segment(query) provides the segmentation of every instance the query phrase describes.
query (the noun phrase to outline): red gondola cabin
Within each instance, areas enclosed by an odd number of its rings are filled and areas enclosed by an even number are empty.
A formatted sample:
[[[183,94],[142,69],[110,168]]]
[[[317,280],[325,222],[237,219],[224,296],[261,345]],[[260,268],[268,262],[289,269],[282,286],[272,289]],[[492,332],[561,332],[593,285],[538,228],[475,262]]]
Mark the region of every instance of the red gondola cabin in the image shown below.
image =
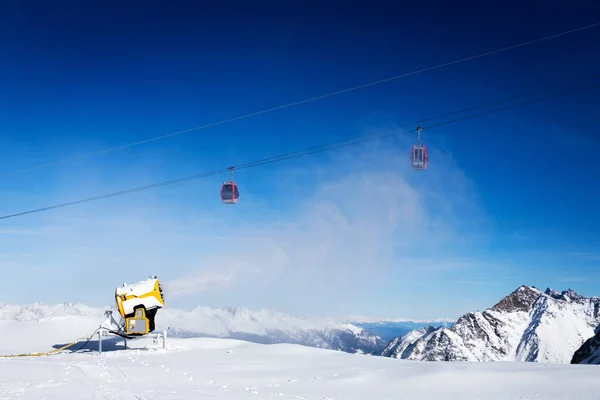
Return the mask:
[[[239,190],[237,185],[232,181],[228,182],[224,182],[221,189],[220,193],[221,197],[223,203],[228,204],[233,204],[237,203],[239,196]]]
[[[428,159],[427,150],[425,145],[413,145],[412,148],[410,159],[413,170],[418,171],[425,171],[427,167],[427,163]]]

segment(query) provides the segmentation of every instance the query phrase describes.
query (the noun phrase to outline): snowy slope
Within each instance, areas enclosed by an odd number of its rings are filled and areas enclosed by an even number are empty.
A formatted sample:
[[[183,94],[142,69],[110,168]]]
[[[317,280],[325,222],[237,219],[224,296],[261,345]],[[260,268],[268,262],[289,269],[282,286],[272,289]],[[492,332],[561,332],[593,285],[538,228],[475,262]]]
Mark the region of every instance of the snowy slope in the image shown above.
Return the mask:
[[[546,365],[531,363],[429,363],[360,355],[288,344],[262,345],[228,339],[195,338],[191,339],[170,339],[166,351],[148,339],[133,340],[126,351],[117,342],[100,356],[95,351],[97,343],[89,343],[90,351],[35,358],[0,359],[0,398],[61,400],[68,399],[173,400],[208,399],[255,400],[269,399],[324,400],[407,399],[436,400],[473,400],[477,399],[514,400],[542,399],[585,400],[597,399],[597,369],[579,365]],[[44,337],[40,336],[29,344],[33,348],[43,347]]]
[[[386,347],[381,353],[380,355],[387,357],[400,358],[406,358],[402,356],[407,349],[413,345],[416,341],[434,331],[435,331],[435,328],[431,326],[419,329],[409,332],[401,337],[396,338],[390,341]]]
[[[103,321],[103,310],[91,308],[78,304],[67,303],[51,306],[38,303],[20,306],[0,304],[0,355],[12,352],[34,352],[52,350],[51,346],[57,344],[67,344],[75,339],[91,334]],[[41,343],[41,348],[32,348],[32,343]]]
[[[264,344],[283,343],[300,344],[315,347],[345,351],[370,353],[381,350],[386,344],[383,340],[351,324],[322,320],[298,318],[267,309],[253,311],[243,308],[217,308],[199,307],[191,311],[186,311],[167,308],[161,309],[157,315],[156,324],[157,331],[169,328],[169,336],[186,338],[193,337],[214,337],[240,339]],[[28,305],[20,306],[0,304],[0,339],[8,329],[22,332],[28,338],[28,332],[39,331],[40,321],[44,322],[45,329],[60,331],[64,329],[72,330],[75,338],[92,331],[102,323],[105,308],[91,308],[83,305],[67,303],[53,306],[36,303]],[[116,319],[119,314],[113,310]],[[78,329],[82,325],[86,329]],[[0,350],[3,346],[0,341]]]
[[[588,299],[570,290],[560,293],[548,289],[544,295],[538,297],[533,306],[531,314],[532,319],[519,344],[516,355],[518,360],[525,361],[560,362],[569,363],[575,351],[589,338],[594,335],[594,330],[600,322],[598,318],[598,308],[600,304],[600,298],[596,297]]]
[[[559,293],[549,289],[543,293],[534,287],[521,286],[492,307],[482,312],[467,313],[461,317],[450,327],[415,331],[392,341],[382,355],[390,357],[414,360],[441,361],[535,361],[551,363],[569,363],[574,353],[589,337],[593,336],[595,327],[599,324],[598,313],[600,297],[585,298],[570,290]],[[399,350],[389,350],[390,345]]]
[[[571,364],[600,364],[600,326],[596,328],[596,334],[592,337],[585,341],[583,345],[574,353],[571,360]]]

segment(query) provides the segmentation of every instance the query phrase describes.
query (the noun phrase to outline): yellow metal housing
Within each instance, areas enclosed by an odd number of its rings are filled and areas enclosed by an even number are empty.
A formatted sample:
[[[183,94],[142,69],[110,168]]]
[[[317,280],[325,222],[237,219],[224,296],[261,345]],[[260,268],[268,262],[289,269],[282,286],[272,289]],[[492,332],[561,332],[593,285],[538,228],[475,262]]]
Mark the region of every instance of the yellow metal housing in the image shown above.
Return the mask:
[[[146,309],[161,308],[164,306],[164,302],[161,288],[158,280],[154,279],[153,285],[147,285],[145,281],[138,284],[129,286],[127,291],[126,288],[117,288],[115,294],[115,298],[118,310],[121,316],[124,318],[132,312],[126,312],[124,303],[134,299],[139,299],[140,301],[135,303],[145,305]],[[152,304],[152,306],[146,306],[146,302]],[[145,283],[142,288],[141,283]]]
[[[130,285],[124,284],[116,289],[115,294],[115,299],[118,311],[121,316],[125,321],[125,330],[127,334],[134,335],[144,335],[155,330],[155,316],[158,310],[164,306],[163,292],[158,279],[155,277]]]

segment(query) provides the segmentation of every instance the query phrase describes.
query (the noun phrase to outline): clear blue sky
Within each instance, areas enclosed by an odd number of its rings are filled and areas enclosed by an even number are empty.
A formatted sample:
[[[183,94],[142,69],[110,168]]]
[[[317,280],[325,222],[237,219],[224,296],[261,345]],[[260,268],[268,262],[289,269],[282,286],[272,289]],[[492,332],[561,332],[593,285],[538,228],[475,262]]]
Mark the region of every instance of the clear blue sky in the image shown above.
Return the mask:
[[[337,315],[358,314],[415,318],[452,317],[489,306],[521,284],[576,290],[585,295],[599,295],[600,219],[598,89],[430,130],[423,135],[430,149],[430,171],[415,175],[408,166],[408,150],[415,137],[408,134],[397,139],[238,172],[240,204],[228,207],[219,203],[220,176],[122,197],[0,221],[0,300],[8,303],[80,301],[92,305],[110,304],[115,285],[145,278],[149,271],[165,279],[172,306],[187,308],[200,305],[267,307],[302,315]],[[388,77],[600,21],[600,5],[593,1],[451,2],[429,0],[420,2],[264,2],[104,2],[100,3],[7,1],[0,16],[0,172],[4,173],[189,128]],[[600,69],[600,27],[540,43],[283,110],[47,168],[0,178],[0,214],[7,214],[224,167],[434,115],[592,75]]]

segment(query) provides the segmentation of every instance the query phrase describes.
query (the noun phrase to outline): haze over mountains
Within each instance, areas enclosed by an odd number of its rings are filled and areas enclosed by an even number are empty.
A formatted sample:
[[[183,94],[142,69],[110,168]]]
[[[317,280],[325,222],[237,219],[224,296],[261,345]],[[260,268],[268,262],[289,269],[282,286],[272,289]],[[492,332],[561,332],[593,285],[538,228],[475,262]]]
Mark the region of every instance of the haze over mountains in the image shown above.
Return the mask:
[[[356,352],[369,353],[377,352],[386,345],[386,341],[353,324],[323,319],[308,319],[295,317],[267,309],[255,311],[244,308],[220,308],[198,307],[191,311],[165,308],[161,309],[156,320],[157,331],[169,328],[169,336],[182,338],[205,337],[238,339],[264,344],[285,343],[298,344],[314,347],[339,350],[352,353]],[[93,308],[80,304],[66,303],[53,306],[37,303],[20,306],[4,304],[0,305],[0,322],[4,329],[17,328],[39,331],[38,326],[48,324],[71,323],[79,328],[74,335],[78,336],[87,333],[82,327],[87,327],[90,333],[104,320],[105,308]],[[62,340],[67,341],[71,338],[67,329]]]

